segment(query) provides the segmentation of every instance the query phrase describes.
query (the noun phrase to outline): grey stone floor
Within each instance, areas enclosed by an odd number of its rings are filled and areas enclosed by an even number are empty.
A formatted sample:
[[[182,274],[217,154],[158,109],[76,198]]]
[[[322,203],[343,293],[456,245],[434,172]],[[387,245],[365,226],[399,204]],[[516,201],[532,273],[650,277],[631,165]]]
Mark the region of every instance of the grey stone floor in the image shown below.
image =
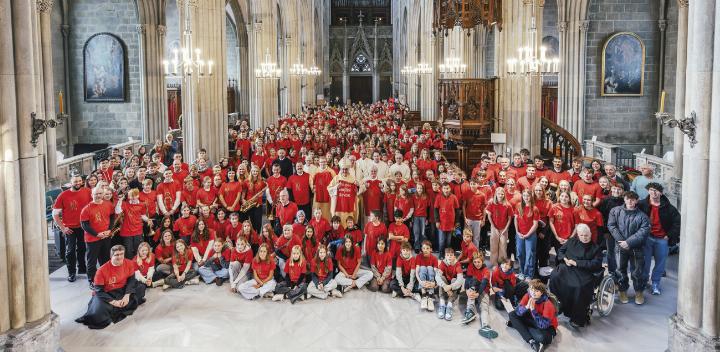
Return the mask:
[[[52,309],[60,316],[61,346],[66,351],[294,351],[411,351],[415,352],[452,350],[485,351],[529,351],[528,347],[514,330],[505,327],[506,313],[491,309],[491,324],[501,335],[492,342],[477,335],[478,322],[461,327],[458,309],[452,322],[439,320],[431,313],[419,311],[417,302],[409,300],[392,299],[389,295],[375,294],[365,291],[352,291],[342,298],[323,301],[313,299],[292,305],[288,302],[273,302],[267,299],[247,301],[229,292],[227,284],[222,287],[203,284],[165,292],[155,289],[148,291],[148,301],[132,316],[103,330],[91,330],[72,321],[84,312],[90,294],[83,275],[74,284],[66,281],[66,267],[52,273],[50,280]],[[667,349],[668,318],[676,309],[677,285],[677,255],[668,260],[668,277],[663,280],[664,291],[662,296],[648,296],[645,306],[617,304],[609,317],[601,318],[595,315],[590,326],[580,331],[569,330],[566,318],[560,317],[559,333],[548,351],[612,351],[655,352]]]

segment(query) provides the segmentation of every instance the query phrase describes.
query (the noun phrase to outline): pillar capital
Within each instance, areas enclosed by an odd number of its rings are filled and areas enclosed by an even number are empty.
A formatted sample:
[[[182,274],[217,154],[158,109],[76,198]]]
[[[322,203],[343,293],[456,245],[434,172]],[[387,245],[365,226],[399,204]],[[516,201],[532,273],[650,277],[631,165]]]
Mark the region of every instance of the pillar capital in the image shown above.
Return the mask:
[[[589,28],[590,22],[590,20],[583,20],[582,22],[581,20],[578,26],[579,31],[583,32],[587,32]]]
[[[137,32],[144,35],[146,32],[147,25],[143,24],[138,24],[136,27]]]
[[[559,21],[557,27],[559,32],[565,32],[567,28],[568,24],[568,21]]]
[[[158,25],[157,27],[157,31],[160,36],[165,36],[166,32],[167,29],[165,25]]]
[[[666,30],[668,23],[668,21],[663,19],[659,20],[658,21],[658,25],[661,32],[664,32]]]
[[[36,0],[36,8],[38,12],[42,14],[49,13],[52,11],[54,0]]]
[[[677,0],[679,8],[688,8],[689,4],[689,0]]]

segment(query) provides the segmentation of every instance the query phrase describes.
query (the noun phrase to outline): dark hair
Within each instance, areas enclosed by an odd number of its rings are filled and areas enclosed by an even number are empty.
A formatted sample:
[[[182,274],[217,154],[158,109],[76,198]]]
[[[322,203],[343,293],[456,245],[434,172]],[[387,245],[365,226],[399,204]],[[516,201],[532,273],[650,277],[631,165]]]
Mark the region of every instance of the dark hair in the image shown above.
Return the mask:
[[[659,183],[655,182],[649,182],[645,187],[646,190],[654,189],[662,193],[664,191],[664,187]]]
[[[393,216],[396,220],[398,218],[402,219],[403,217],[403,211],[399,209],[396,209],[393,214]]]
[[[350,235],[349,233],[344,236],[343,241],[341,252],[342,257],[353,257],[354,255],[355,249],[355,245],[351,233]],[[344,243],[349,240],[350,240],[352,244],[351,249],[349,250],[348,251]]]
[[[623,197],[625,198],[637,200],[639,199],[639,197],[637,193],[633,191],[628,191],[624,193]]]
[[[322,268],[325,272],[329,272],[328,261],[330,260],[328,252],[328,248],[323,244],[320,244],[317,249],[315,255],[314,259],[315,263],[315,267],[319,269],[322,264]],[[320,249],[324,249],[326,253],[326,256],[324,260],[320,260],[319,255]]]

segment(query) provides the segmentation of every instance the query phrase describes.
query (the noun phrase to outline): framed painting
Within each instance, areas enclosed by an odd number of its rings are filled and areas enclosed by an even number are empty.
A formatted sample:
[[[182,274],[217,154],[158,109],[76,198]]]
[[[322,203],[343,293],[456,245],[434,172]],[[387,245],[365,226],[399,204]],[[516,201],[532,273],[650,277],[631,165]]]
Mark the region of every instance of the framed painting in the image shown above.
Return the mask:
[[[620,32],[613,35],[607,39],[603,48],[602,55],[602,77],[601,96],[642,96],[644,91],[645,46],[640,37],[634,33],[626,32]]]
[[[124,44],[121,39],[110,33],[97,33],[89,38],[86,42],[83,49],[84,69],[84,100],[88,102],[126,102],[126,53]]]

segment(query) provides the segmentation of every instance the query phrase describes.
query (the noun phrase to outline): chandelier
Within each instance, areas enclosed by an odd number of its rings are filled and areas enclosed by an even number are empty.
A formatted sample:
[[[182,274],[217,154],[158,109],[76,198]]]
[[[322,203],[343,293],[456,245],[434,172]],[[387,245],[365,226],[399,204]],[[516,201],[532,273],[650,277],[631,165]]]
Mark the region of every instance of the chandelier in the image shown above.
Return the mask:
[[[270,54],[269,49],[266,49],[265,57],[265,61],[260,63],[258,68],[255,71],[255,75],[257,79],[279,79],[282,72],[275,62],[272,62]]]
[[[184,76],[190,77],[197,73],[196,77],[212,76],[214,62],[211,60],[206,61],[202,59],[201,52],[199,48],[192,49],[192,34],[190,13],[189,9],[190,1],[185,1],[184,7],[185,17],[185,28],[183,34],[183,45],[179,48],[173,49],[173,59],[163,61],[165,76],[172,78],[178,78]]]
[[[546,56],[547,48],[543,46],[538,47],[537,40],[537,33],[535,17],[535,4],[533,0],[532,5],[532,13],[531,22],[528,35],[529,39],[529,45],[518,48],[518,57],[507,59],[507,73],[511,76],[527,77],[528,76],[537,76],[554,75],[559,72],[559,61],[558,57],[550,58]]]
[[[433,70],[433,68],[429,65],[425,63],[420,63],[415,67],[409,66],[405,66],[401,71],[402,76],[403,75],[425,75],[432,74]]]
[[[314,65],[307,69],[302,63],[297,63],[292,65],[292,66],[289,70],[289,74],[292,76],[297,76],[301,77],[308,76],[318,76],[321,74],[321,70],[316,66]]]
[[[489,29],[496,25],[500,31],[503,23],[502,14],[502,0],[434,0],[433,9],[433,21],[432,32],[434,36],[439,33],[443,33],[446,37],[449,31],[458,26],[467,31],[468,36],[476,26],[481,25]]]
[[[467,65],[463,63],[459,57],[454,56],[454,50],[451,50],[451,53],[449,57],[446,57],[443,63],[439,65],[439,70],[441,74],[446,75],[461,75],[465,73],[467,69]]]

